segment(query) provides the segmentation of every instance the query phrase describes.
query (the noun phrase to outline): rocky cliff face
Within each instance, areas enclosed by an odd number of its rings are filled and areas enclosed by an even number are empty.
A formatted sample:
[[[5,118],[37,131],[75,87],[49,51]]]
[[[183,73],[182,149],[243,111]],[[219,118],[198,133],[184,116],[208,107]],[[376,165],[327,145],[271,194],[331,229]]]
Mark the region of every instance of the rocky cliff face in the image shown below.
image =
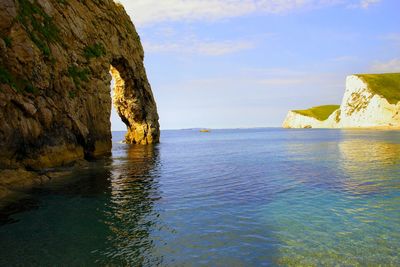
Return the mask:
[[[312,117],[303,115],[295,112],[296,111],[290,111],[287,115],[283,124],[283,128],[336,128],[337,124],[336,120],[337,114],[338,111],[336,111],[326,120],[322,121]]]
[[[128,128],[126,141],[130,143],[145,144],[156,143],[159,139],[159,126],[156,106],[143,64],[144,55],[140,40],[135,28],[123,7],[109,0],[0,0],[0,153],[0,169],[13,168],[41,169],[65,164],[78,159],[88,158],[110,153],[111,145],[110,118],[111,104],[110,89],[111,73],[116,81],[114,102],[121,118]]]
[[[400,102],[395,101],[389,104],[389,100],[383,96],[378,94],[372,90],[367,82],[362,77],[355,75],[347,76],[346,89],[341,107],[341,117],[340,124],[337,126],[344,128],[354,128],[361,127],[366,128],[370,127],[387,128],[400,128]],[[393,91],[397,91],[400,95],[400,86],[392,88]]]
[[[312,112],[288,111],[289,112],[283,124],[284,128],[336,128],[340,118],[340,111],[339,106],[335,106],[325,106],[315,107],[311,109],[305,111],[314,111]],[[322,120],[318,114],[322,112],[324,111],[325,115]],[[326,116],[326,112],[330,113]],[[328,111],[323,110],[328,108]],[[306,114],[310,112],[312,114]]]
[[[352,75],[347,77],[345,93],[340,108],[335,111],[325,120],[318,120],[309,116],[305,116],[294,111],[289,112],[283,124],[283,128],[371,128],[394,129],[400,129],[400,101],[398,100],[400,95],[400,74],[375,74],[373,75]]]

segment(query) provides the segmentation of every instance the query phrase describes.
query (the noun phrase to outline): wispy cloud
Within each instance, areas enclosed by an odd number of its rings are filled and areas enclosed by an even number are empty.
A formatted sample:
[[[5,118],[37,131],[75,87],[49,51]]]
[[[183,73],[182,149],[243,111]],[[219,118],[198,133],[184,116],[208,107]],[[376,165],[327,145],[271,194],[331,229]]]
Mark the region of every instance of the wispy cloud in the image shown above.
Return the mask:
[[[323,88],[330,87],[337,88],[343,86],[343,77],[337,74],[333,73],[318,73],[318,74],[307,72],[295,70],[287,69],[265,69],[265,71],[262,78],[256,79],[256,83],[263,86],[282,87],[304,86],[307,87],[319,87]],[[327,81],[329,81],[329,86],[326,85]]]
[[[391,34],[387,34],[383,36],[382,35],[382,39],[393,43],[396,45],[400,45],[400,33],[389,33]]]
[[[155,43],[147,41],[143,41],[143,45],[147,53],[181,53],[196,54],[210,56],[220,56],[235,53],[241,51],[250,49],[255,47],[255,42],[249,41],[239,40],[231,41],[207,41],[190,38],[181,40],[162,43]]]
[[[338,56],[340,57],[333,58],[332,61],[335,62],[348,62],[356,60],[356,57],[354,56]]]
[[[376,62],[372,64],[371,68],[370,68],[372,72],[382,73],[389,72],[400,72],[400,58],[396,58],[385,62]]]
[[[242,16],[255,13],[280,14],[303,9],[312,9],[338,5],[365,8],[380,1],[381,0],[287,0],[189,0],[137,0],[133,1],[129,0],[119,0],[125,7],[135,23],[142,25],[150,24],[165,21],[185,21],[202,20],[209,21],[227,18]]]
[[[370,6],[378,3],[382,1],[380,0],[362,0],[361,2],[360,0],[359,7],[366,9],[370,7]]]
[[[344,78],[345,76],[334,73],[328,73],[324,72],[318,73],[307,72],[300,70],[281,68],[268,68],[262,69],[242,69],[224,76],[205,78],[207,79],[196,79],[190,81],[190,85],[185,84],[184,88],[210,88],[213,90],[223,90],[226,88],[251,88],[261,90],[284,90],[280,93],[284,94],[285,89],[291,91],[299,87],[307,87],[309,91],[322,90],[328,88],[340,88],[340,91],[344,86]]]
[[[359,0],[349,4],[348,7],[351,8],[356,8],[367,9],[376,4],[377,4],[383,0]]]

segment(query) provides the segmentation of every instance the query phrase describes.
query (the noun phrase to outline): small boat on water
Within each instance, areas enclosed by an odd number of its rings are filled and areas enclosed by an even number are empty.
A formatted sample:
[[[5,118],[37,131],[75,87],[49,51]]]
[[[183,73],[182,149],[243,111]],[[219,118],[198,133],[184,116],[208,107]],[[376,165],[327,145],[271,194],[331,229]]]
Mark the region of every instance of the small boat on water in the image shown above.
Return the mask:
[[[208,129],[201,129],[200,132],[203,133],[208,133],[211,131]]]

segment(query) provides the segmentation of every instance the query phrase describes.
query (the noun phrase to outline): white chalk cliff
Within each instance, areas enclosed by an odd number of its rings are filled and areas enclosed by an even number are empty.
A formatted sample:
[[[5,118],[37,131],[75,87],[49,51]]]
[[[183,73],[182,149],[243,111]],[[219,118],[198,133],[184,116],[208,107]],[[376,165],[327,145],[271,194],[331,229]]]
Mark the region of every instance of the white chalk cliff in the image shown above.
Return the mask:
[[[337,128],[338,124],[336,120],[339,113],[340,115],[340,109],[339,109],[335,111],[325,120],[319,120],[313,117],[305,115],[300,114],[295,111],[289,111],[289,112],[283,124],[284,129],[285,128]]]
[[[371,128],[400,129],[400,103],[399,99],[400,93],[400,74],[394,73],[390,74],[351,75],[347,77],[345,93],[340,108],[331,111],[331,114],[324,120],[318,119],[311,111],[315,108],[303,111],[289,111],[289,112],[283,124],[283,128]],[[323,108],[323,106],[317,108]]]

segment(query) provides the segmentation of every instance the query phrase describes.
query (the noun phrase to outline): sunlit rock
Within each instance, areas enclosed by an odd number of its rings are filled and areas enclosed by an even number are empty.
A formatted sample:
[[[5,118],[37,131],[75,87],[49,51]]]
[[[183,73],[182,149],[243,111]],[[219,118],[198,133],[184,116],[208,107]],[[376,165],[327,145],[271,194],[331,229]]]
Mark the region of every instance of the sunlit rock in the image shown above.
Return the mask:
[[[313,108],[308,110],[290,111],[289,112],[283,124],[283,128],[369,128],[400,129],[400,74],[396,73],[391,74],[380,74],[352,75],[347,77],[346,84],[346,89],[341,106],[335,110],[334,106],[323,106]],[[331,114],[326,117],[327,111]]]
[[[20,168],[39,169],[67,164],[78,159],[97,157],[111,152],[111,133],[110,116],[111,108],[110,85],[111,78],[110,69],[117,80],[114,102],[118,112],[128,129],[126,139],[127,143],[147,144],[159,142],[159,128],[156,104],[148,81],[143,63],[144,54],[140,39],[129,17],[122,6],[111,0],[87,1],[31,0],[0,0],[0,96],[0,168]]]

